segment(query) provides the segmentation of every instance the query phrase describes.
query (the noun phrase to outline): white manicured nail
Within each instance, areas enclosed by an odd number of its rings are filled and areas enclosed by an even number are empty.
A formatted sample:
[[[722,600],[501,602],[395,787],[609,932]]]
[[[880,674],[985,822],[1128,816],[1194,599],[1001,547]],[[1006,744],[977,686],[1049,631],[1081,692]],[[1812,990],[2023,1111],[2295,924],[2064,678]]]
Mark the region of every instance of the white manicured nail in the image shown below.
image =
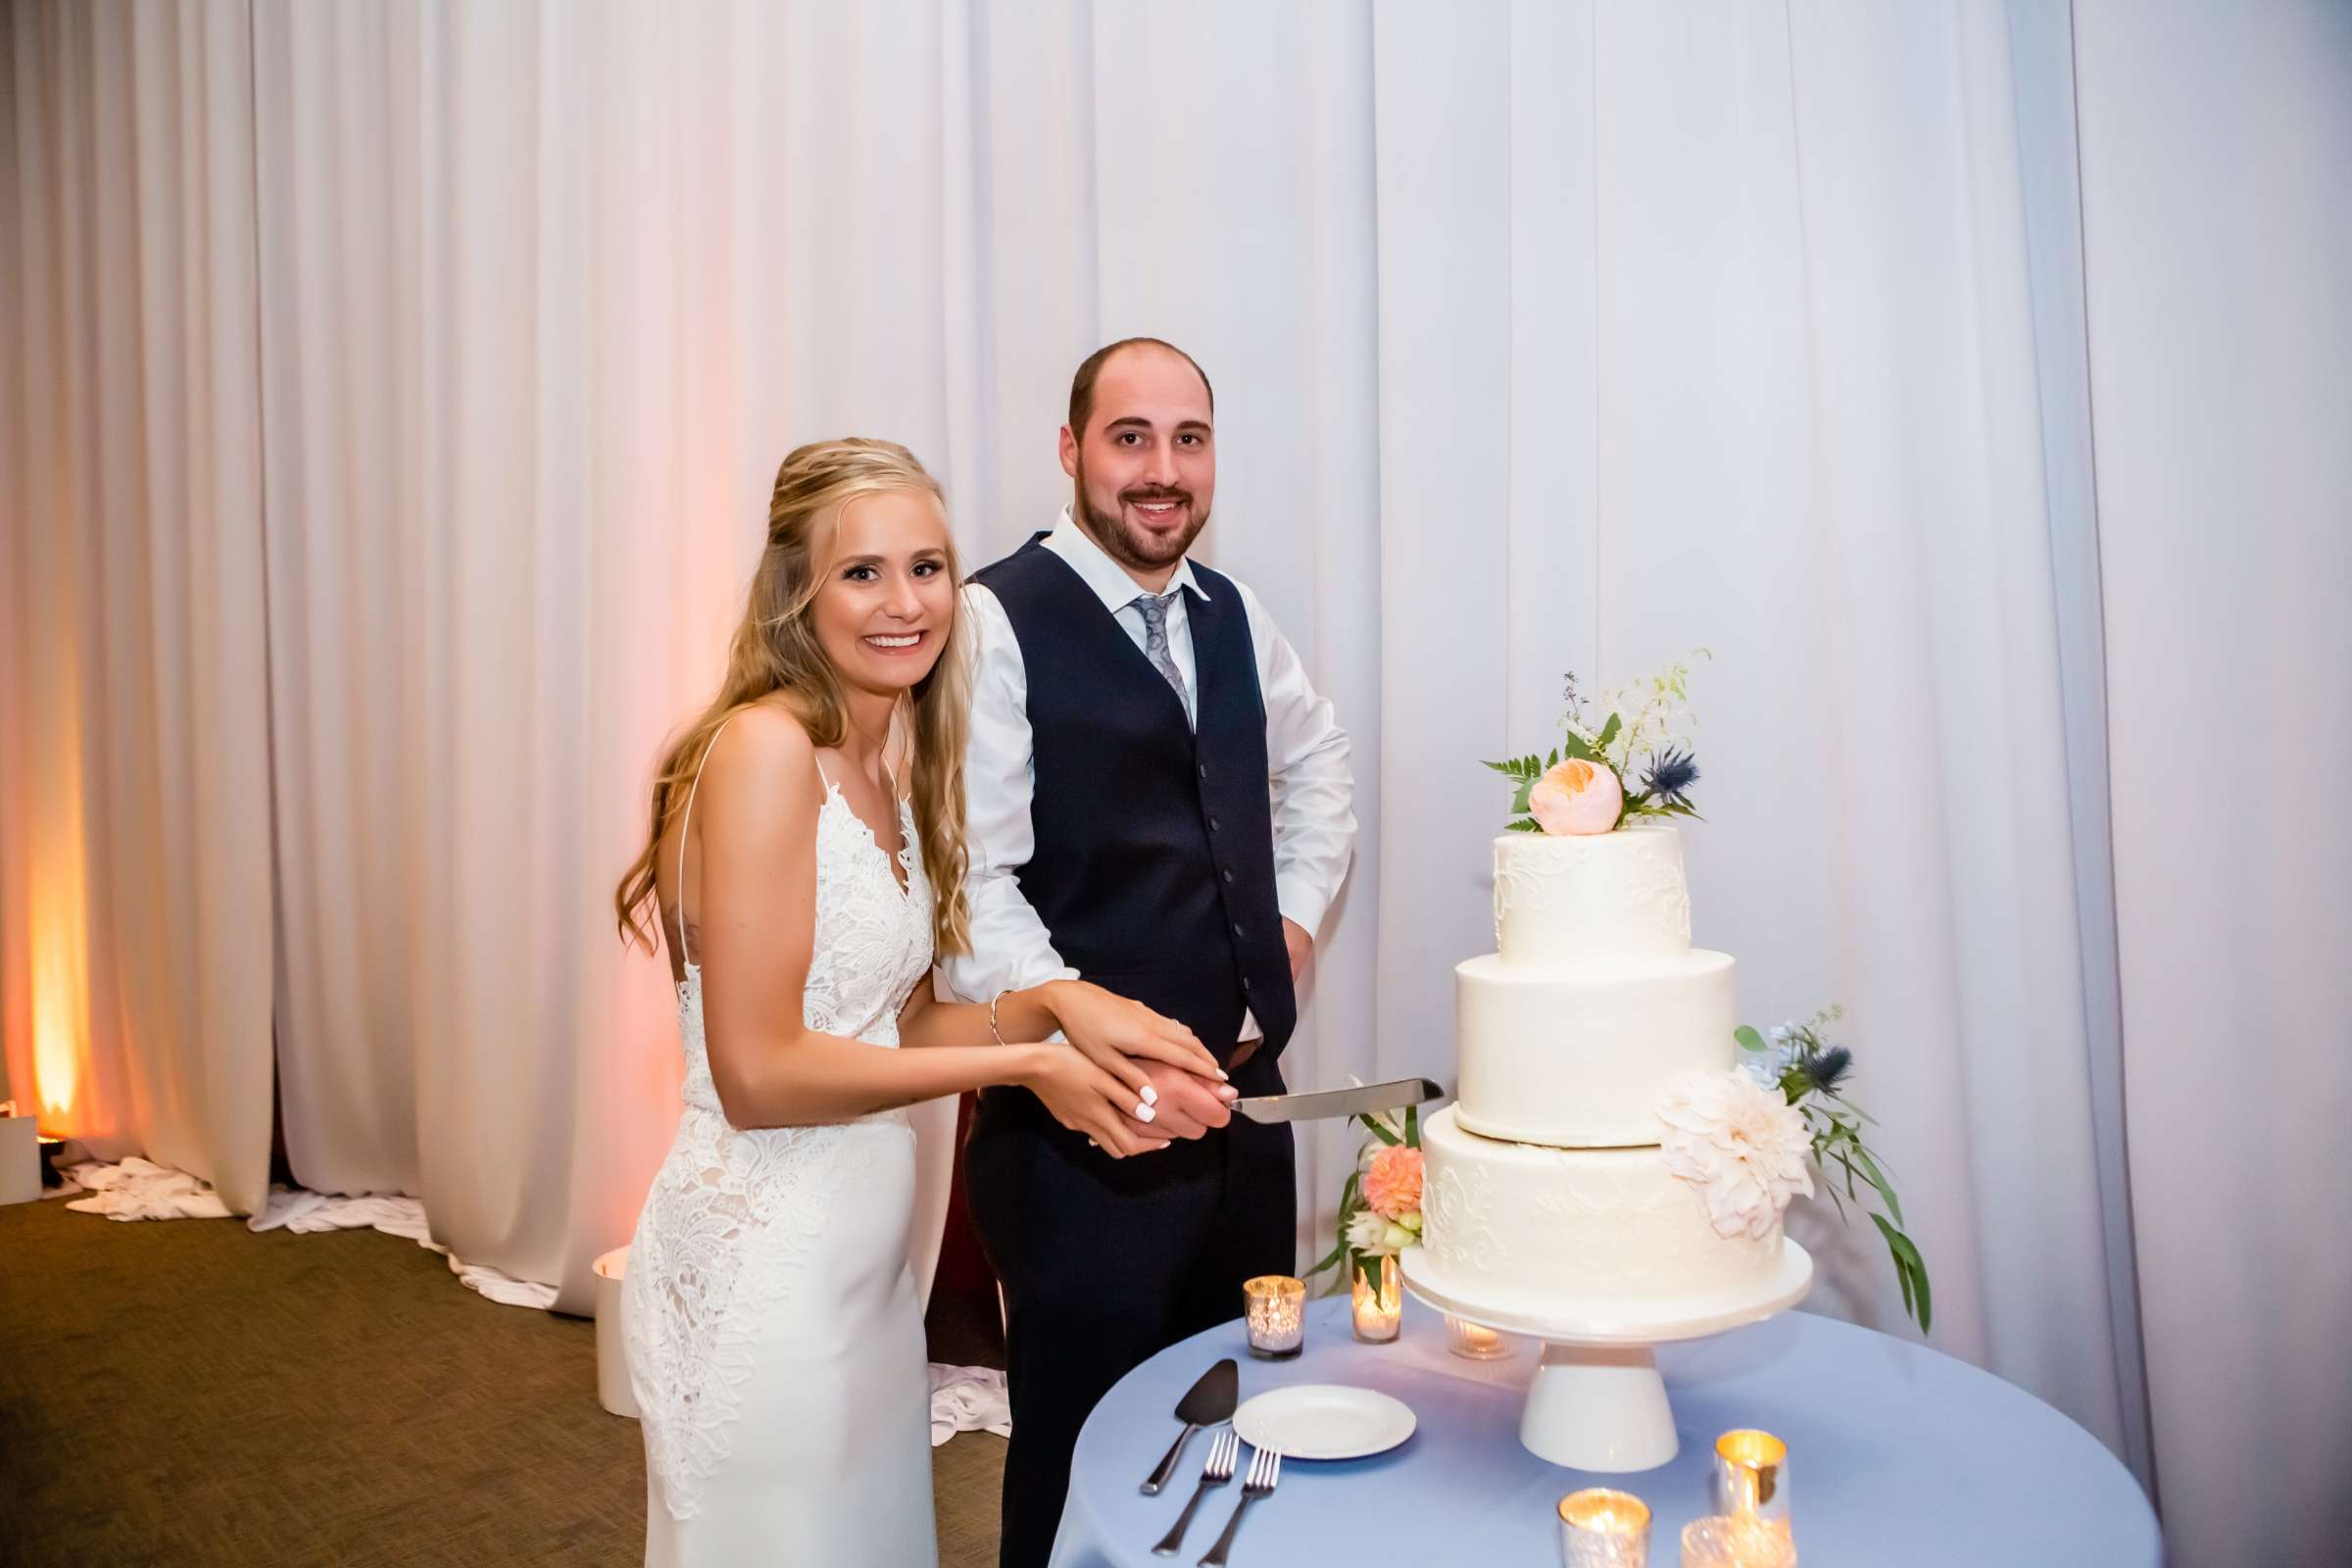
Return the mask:
[[[1158,1095],[1155,1086],[1148,1084],[1142,1090],[1143,1101],[1148,1105],[1155,1105],[1158,1099]]]
[[[1148,1103],[1138,1103],[1133,1113],[1136,1119],[1142,1122],[1149,1123],[1154,1120],[1156,1113],[1154,1107]]]
[[[1229,1080],[1229,1074],[1221,1068],[1217,1072],[1217,1077],[1222,1081]]]

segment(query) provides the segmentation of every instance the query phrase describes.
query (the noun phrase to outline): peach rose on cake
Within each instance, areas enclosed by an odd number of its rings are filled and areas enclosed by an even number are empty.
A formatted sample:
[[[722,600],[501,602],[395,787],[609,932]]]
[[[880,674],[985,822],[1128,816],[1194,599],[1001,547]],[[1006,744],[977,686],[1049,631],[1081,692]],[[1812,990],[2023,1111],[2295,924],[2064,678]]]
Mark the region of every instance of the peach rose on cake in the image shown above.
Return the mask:
[[[1528,798],[1529,810],[1545,833],[1556,835],[1592,835],[1611,832],[1616,826],[1624,805],[1623,787],[1614,771],[1603,764],[1572,757],[1553,765],[1533,785]]]

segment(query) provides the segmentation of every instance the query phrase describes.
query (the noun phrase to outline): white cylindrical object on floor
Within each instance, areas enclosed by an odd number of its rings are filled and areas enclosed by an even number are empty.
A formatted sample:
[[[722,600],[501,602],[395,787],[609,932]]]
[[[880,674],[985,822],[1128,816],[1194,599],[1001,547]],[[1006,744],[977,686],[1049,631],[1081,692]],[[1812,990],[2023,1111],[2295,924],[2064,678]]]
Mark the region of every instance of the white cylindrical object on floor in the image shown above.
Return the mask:
[[[623,1286],[628,1249],[622,1246],[599,1256],[594,1262],[597,1379],[599,1403],[610,1413],[632,1419],[638,1418],[639,1411],[631,1386],[623,1333]]]
[[[29,1115],[9,1115],[0,1118],[0,1203],[17,1203],[38,1200],[43,1193],[36,1118]]]

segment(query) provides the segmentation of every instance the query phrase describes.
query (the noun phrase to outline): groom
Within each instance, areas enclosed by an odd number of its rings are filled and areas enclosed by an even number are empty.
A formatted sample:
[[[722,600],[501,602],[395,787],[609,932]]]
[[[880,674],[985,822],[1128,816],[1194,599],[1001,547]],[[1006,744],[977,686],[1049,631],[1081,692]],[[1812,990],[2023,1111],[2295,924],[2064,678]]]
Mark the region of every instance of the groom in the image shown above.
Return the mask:
[[[1199,366],[1172,344],[1137,337],[1101,349],[1078,367],[1058,449],[1075,493],[1051,529],[973,576],[964,600],[977,662],[966,776],[972,953],[946,962],[949,985],[974,1001],[1058,977],[1080,976],[1184,1021],[1229,1071],[1230,1088],[1155,1067],[1157,1130],[1179,1139],[1165,1150],[1116,1162],[1056,1124],[1027,1090],[985,1091],[966,1150],[967,1188],[978,1233],[1006,1293],[1012,1434],[1004,1480],[1002,1568],[1044,1568],[1058,1525],[1076,1435],[1095,1402],[1125,1373],[1166,1345],[1240,1314],[1242,1280],[1296,1267],[1296,1202],[1291,1130],[1230,1117],[1225,1100],[1283,1091],[1277,1059],[1296,1023],[1295,984],[1347,871],[1353,829],[1346,736],[1253,593],[1186,556],[1210,514],[1216,476],[1212,391]]]

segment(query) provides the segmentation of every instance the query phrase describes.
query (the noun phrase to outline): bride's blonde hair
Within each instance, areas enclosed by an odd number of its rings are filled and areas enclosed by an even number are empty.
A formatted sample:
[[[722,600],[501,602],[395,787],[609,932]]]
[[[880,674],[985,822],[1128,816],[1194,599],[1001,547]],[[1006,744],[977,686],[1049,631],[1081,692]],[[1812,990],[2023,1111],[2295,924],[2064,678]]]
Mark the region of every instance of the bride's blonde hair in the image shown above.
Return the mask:
[[[838,671],[824,653],[807,613],[825,577],[842,507],[858,496],[917,491],[945,503],[942,488],[907,448],[884,440],[850,438],[802,446],[784,458],[772,490],[766,541],[716,696],[662,753],[653,784],[648,840],[615,889],[615,909],[623,942],[655,943],[640,911],[656,895],[656,855],[722,722],[742,708],[779,691],[817,748],[836,748],[846,739],[848,710]],[[960,954],[968,947],[963,762],[969,712],[969,670],[964,658],[960,594],[933,670],[900,702],[909,766],[906,772],[921,858],[934,897],[933,934],[936,953]],[[961,580],[951,537],[947,566],[952,585]]]

